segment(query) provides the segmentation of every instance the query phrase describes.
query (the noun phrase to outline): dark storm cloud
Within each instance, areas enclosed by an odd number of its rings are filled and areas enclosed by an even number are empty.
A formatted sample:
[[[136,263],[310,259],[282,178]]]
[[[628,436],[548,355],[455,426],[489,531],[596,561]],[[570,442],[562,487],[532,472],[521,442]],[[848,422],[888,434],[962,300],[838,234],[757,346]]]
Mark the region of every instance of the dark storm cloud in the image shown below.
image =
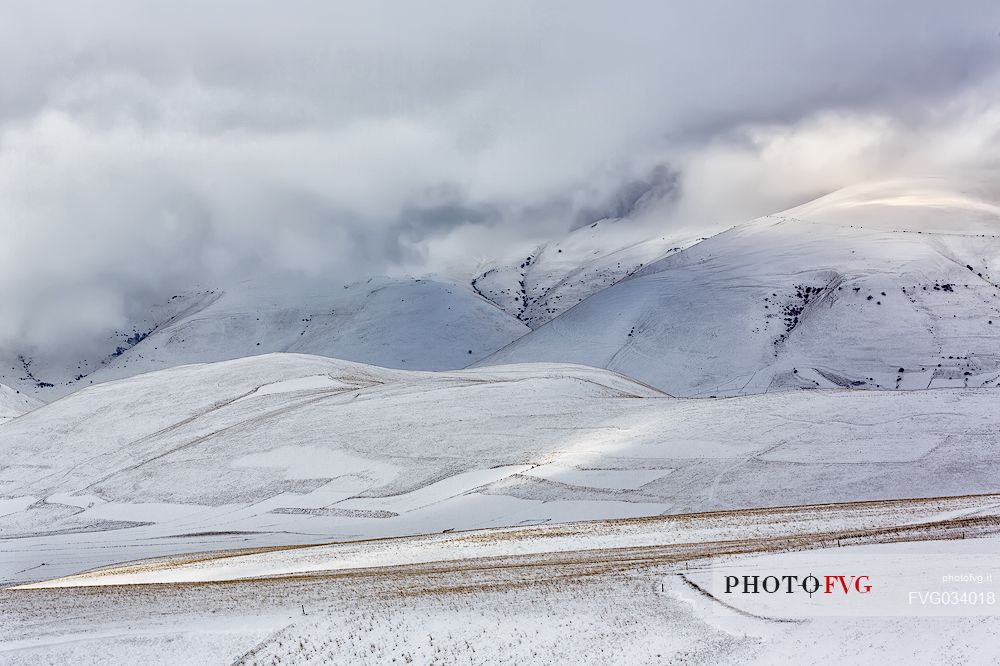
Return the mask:
[[[679,173],[665,164],[657,164],[645,176],[625,181],[616,190],[612,191],[604,202],[596,206],[585,206],[576,213],[575,229],[599,220],[611,218],[624,218],[636,215],[648,206],[654,205],[679,195]]]
[[[855,180],[901,169],[951,169],[995,153],[1000,4],[989,2],[551,2],[193,2],[20,2],[0,0],[0,345],[59,344],[123,324],[132,308],[194,282],[220,283],[254,270],[338,277],[398,270],[443,270],[533,239],[559,234],[586,218],[662,211],[662,220],[714,220],[761,212]]]

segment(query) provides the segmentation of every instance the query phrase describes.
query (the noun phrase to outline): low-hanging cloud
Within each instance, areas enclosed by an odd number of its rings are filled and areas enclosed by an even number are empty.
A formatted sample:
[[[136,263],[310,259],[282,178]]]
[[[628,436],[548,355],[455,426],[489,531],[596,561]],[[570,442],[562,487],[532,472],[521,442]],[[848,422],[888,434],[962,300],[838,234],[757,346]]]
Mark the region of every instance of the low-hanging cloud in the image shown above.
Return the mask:
[[[601,217],[642,214],[660,224],[715,225],[782,208],[841,185],[889,174],[983,167],[997,154],[1000,8],[995,2],[723,2],[409,3],[124,2],[0,2],[0,348],[52,347],[99,337],[148,303],[192,284],[221,284],[255,272],[343,279],[385,272],[471,269],[477,261]]]

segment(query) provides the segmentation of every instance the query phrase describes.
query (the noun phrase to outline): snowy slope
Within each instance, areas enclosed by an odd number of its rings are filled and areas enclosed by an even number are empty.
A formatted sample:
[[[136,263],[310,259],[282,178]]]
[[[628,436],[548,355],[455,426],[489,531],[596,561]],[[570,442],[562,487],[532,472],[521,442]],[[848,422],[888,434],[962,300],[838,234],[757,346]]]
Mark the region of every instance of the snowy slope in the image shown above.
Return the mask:
[[[262,280],[241,283],[225,289],[197,290],[178,294],[150,312],[127,331],[118,332],[108,343],[105,356],[76,360],[7,354],[14,357],[0,366],[0,380],[49,400],[92,384],[187,363],[220,361],[276,351],[313,353],[395,367],[417,369],[450,369],[463,367],[514,340],[528,330],[526,326],[473,293],[469,287],[441,280],[375,278],[349,285],[311,282],[273,284]]]
[[[751,221],[645,267],[633,277],[595,295],[480,363],[484,365],[537,361],[568,362],[608,368],[639,379],[675,395],[738,395],[790,388],[845,387],[872,389],[901,389],[996,385],[1000,372],[1000,208],[995,193],[973,188],[959,189],[941,180],[894,182],[845,190],[783,213]]]
[[[649,559],[685,556],[701,550],[703,555],[777,551],[792,547],[823,547],[842,539],[854,545],[899,540],[961,538],[963,528],[969,536],[995,538],[999,531],[1000,495],[985,495],[800,506],[651,517],[640,520],[581,521],[568,524],[477,530],[302,547],[230,551],[193,558],[188,555],[124,564],[24,586],[32,589],[232,581],[458,562],[512,560],[544,565],[589,554],[589,562],[613,563],[643,554]],[[1000,575],[1000,557],[986,563]]]
[[[51,577],[121,560],[242,545],[268,545],[436,532],[442,530],[651,515],[715,509],[988,492],[1000,474],[1000,430],[994,389],[893,392],[813,391],[713,401],[674,399],[619,375],[591,368],[543,364],[433,373],[392,370],[313,356],[276,354],[205,365],[184,366],[90,387],[2,425],[4,456],[0,476],[0,580]]]
[[[490,530],[346,544],[146,561],[18,590],[0,589],[0,660],[10,665],[135,663],[150,664],[522,664],[850,664],[995,664],[1000,657],[995,604],[918,606],[909,602],[912,592],[946,591],[995,597],[1000,578],[997,496],[803,507],[494,531]],[[726,593],[727,575],[823,576],[833,571],[865,576],[872,587],[865,595]],[[948,574],[971,575],[972,583],[943,582]],[[170,583],[222,579],[225,585]]]
[[[651,233],[649,226],[629,219],[605,219],[575,230],[561,240],[541,244],[525,256],[484,267],[472,281],[473,288],[481,295],[533,328],[537,328],[587,297],[624,279],[647,264],[693,244],[702,232],[678,231]]]
[[[5,385],[0,384],[0,424],[41,406],[41,402]]]

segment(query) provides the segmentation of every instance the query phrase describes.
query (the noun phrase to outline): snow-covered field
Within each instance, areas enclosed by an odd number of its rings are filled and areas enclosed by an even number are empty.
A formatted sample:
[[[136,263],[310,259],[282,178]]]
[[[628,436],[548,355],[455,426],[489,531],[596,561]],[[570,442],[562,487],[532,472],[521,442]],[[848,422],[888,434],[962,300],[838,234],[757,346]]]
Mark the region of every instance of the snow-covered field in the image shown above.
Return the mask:
[[[516,558],[518,562],[605,567],[640,560],[672,560],[691,557],[697,553],[736,553],[921,538],[973,537],[1000,531],[1000,495],[975,495],[959,497],[814,505],[740,510],[470,531],[306,547],[260,549],[158,558],[20,586],[15,589],[39,589],[65,587],[216,582],[312,575],[430,564],[458,566],[464,563]]]
[[[915,392],[814,391],[718,400],[675,399],[617,374],[590,368],[544,364],[433,373],[392,370],[313,356],[275,354],[205,365],[184,366],[88,388],[2,425],[5,458],[0,470],[0,579],[11,583],[48,578],[125,560],[218,548],[317,542],[483,528],[797,504],[993,492],[1000,472],[995,395],[992,389],[949,389]]]
[[[771,568],[809,548],[806,556],[863,568],[871,555],[905,563],[916,553],[940,557],[996,551],[1000,497],[983,497],[806,507],[471,533],[216,557],[170,559],[60,582],[71,587],[0,591],[6,613],[0,616],[0,655],[10,664],[65,663],[375,664],[392,663],[484,664],[616,663],[891,663],[991,663],[996,657],[1000,623],[987,613],[952,618],[926,615],[769,617],[760,614],[756,598],[727,603],[700,587],[718,566],[730,572],[759,564],[763,551]],[[463,559],[436,559],[456,550],[429,547],[428,541],[464,548]],[[915,568],[881,568],[918,585]],[[361,552],[366,553],[365,569],[353,564]],[[960,533],[969,537],[958,541],[938,541]],[[871,577],[876,596],[881,578]]]

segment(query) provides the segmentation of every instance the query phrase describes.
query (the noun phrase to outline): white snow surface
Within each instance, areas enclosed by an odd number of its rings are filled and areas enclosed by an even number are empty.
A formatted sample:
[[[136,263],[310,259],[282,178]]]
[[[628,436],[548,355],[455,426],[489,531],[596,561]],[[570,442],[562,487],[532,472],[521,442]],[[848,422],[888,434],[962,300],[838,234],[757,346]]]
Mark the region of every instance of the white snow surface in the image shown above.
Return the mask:
[[[542,361],[577,363],[608,368],[642,380],[674,395],[696,396],[753,394],[779,389],[846,387],[870,389],[906,389],[996,385],[1000,372],[1000,199],[989,187],[958,187],[939,179],[897,181],[850,188],[787,211],[745,223],[642,268],[629,278],[595,294],[485,360],[480,365]]]
[[[17,590],[0,590],[0,661],[18,666],[58,663],[229,664],[369,664],[401,663],[474,664],[863,664],[992,664],[1000,657],[996,608],[966,608],[958,612],[903,608],[885,616],[871,607],[887,602],[886,587],[924,590],[944,573],[964,572],[971,562],[979,573],[997,572],[996,495],[889,503],[784,508],[771,511],[692,515],[645,521],[619,521],[480,532],[144,562]],[[780,594],[722,595],[711,584],[719,574],[763,571],[870,574],[872,595],[839,600]],[[911,540],[952,516],[982,517],[980,538],[940,541]],[[857,531],[888,542],[839,548],[830,539],[838,530]],[[835,617],[802,610],[836,600],[843,610]],[[800,544],[813,550],[781,552],[797,539],[820,539]],[[910,531],[902,544],[894,525]],[[750,555],[734,554],[741,543]],[[198,581],[229,580],[223,585]],[[992,582],[979,590],[996,590]]]
[[[994,389],[948,389],[912,392],[808,391],[718,400],[675,399],[645,385],[604,370],[555,364],[514,365],[445,372],[412,372],[299,354],[273,354],[211,364],[183,366],[89,387],[0,426],[4,450],[0,474],[0,581],[17,582],[67,574],[101,565],[150,556],[231,547],[289,544],[439,532],[446,530],[630,517],[717,509],[990,492],[1000,474],[1000,426]]]
[[[0,383],[0,424],[19,416],[38,407],[43,403],[36,399],[6,385]]]
[[[985,530],[972,547],[954,547],[965,554],[997,553],[994,527],[1000,514],[1000,495],[992,495],[783,507],[761,510],[697,513],[640,520],[585,521],[568,524],[481,530],[301,547],[225,552],[194,557],[163,558],[111,567],[17,587],[21,589],[212,582],[278,578],[437,563],[496,560],[515,557],[544,564],[591,551],[606,551],[605,560],[614,561],[617,553],[629,550],[650,555],[656,547],[675,547],[677,555],[700,543],[707,551],[734,549],[734,544],[755,542],[749,549],[766,551],[784,538],[801,539],[811,534],[821,544],[825,535],[853,532],[855,543],[877,537],[882,530],[911,530],[934,529],[944,521],[973,516],[987,523],[969,527],[972,534]],[[1000,587],[1000,555],[980,562],[984,573],[996,573]],[[773,569],[780,568],[768,560],[794,559],[787,555],[764,555],[750,562]],[[858,565],[855,550],[837,551],[837,556]],[[966,569],[962,564],[949,567],[946,560],[942,569]],[[706,588],[713,587],[711,580],[699,575]],[[827,570],[844,562],[826,562]],[[602,554],[594,552],[593,558],[600,561]]]

